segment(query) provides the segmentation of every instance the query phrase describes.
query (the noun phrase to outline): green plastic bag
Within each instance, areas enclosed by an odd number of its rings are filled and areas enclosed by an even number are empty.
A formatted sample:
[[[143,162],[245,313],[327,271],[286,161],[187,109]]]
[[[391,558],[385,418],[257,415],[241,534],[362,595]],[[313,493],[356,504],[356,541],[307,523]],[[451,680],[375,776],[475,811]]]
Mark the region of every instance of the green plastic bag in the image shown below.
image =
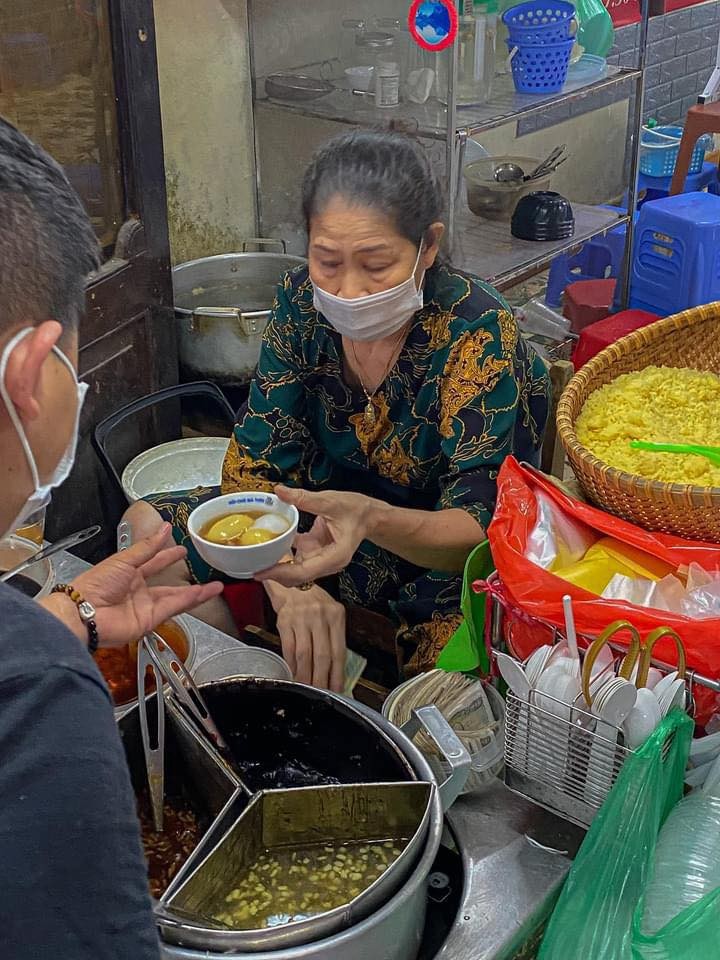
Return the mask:
[[[473,592],[472,583],[477,579],[486,579],[494,569],[489,542],[486,540],[474,549],[466,561],[461,598],[461,609],[464,618],[463,622],[441,652],[436,662],[436,667],[451,672],[474,672],[478,670],[484,675],[489,673],[490,664],[484,640],[486,595]]]
[[[623,960],[671,958],[677,960],[681,955],[676,953],[636,952],[633,942],[634,920],[648,877],[659,830],[669,812],[682,795],[684,770],[687,762],[693,723],[682,711],[673,710],[643,746],[627,759],[613,789],[592,824],[574,862],[552,915],[537,960]],[[666,741],[673,736],[664,758],[663,751]],[[697,957],[714,955],[699,953]]]
[[[645,935],[640,932],[642,912],[642,902],[636,911],[632,942],[632,960],[708,960],[718,956],[720,936],[720,889],[716,889],[680,913],[654,935]]]

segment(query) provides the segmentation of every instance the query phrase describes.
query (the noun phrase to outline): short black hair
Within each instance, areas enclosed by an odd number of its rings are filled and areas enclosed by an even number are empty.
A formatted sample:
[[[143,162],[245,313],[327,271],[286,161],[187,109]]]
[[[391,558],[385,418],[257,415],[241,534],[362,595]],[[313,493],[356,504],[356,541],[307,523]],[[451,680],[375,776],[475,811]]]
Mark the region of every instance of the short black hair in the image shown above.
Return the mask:
[[[355,130],[334,137],[318,150],[305,174],[302,191],[302,204],[306,227],[309,234],[311,219],[336,195],[354,203],[361,204],[385,213],[393,220],[399,233],[418,246],[431,225],[441,219],[443,210],[442,192],[428,155],[418,141],[402,133],[384,130]]]
[[[52,319],[72,330],[84,312],[86,279],[100,264],[99,245],[90,221],[77,194],[70,185],[60,165],[41,148],[10,124],[0,118],[0,329],[26,324],[31,325]]]

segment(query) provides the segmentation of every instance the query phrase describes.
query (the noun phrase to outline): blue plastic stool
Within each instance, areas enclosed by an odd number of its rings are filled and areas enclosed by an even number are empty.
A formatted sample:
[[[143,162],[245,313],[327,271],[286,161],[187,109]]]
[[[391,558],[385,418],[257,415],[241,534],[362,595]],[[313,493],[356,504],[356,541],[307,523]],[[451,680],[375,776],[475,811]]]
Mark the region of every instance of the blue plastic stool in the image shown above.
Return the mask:
[[[645,203],[640,211],[634,246],[631,280],[630,307],[666,316],[696,306],[720,299],[720,197],[710,193],[696,192],[667,197]]]
[[[620,224],[605,235],[591,239],[574,255],[561,254],[553,260],[550,268],[545,298],[547,304],[554,307],[560,306],[562,293],[569,284],[578,281],[596,279],[618,278],[622,265],[625,246],[626,224]],[[626,211],[622,208],[609,206],[604,209],[615,210],[619,215]]]
[[[705,162],[700,172],[696,174],[687,176],[683,193],[697,192],[707,189],[713,193],[717,193],[720,186],[718,182],[718,167],[716,163]],[[664,197],[669,195],[672,176],[662,177],[653,177],[640,173],[638,180],[638,193],[645,193],[638,203],[638,210],[642,207],[644,203]],[[623,197],[623,204],[627,209],[628,199],[627,190]]]

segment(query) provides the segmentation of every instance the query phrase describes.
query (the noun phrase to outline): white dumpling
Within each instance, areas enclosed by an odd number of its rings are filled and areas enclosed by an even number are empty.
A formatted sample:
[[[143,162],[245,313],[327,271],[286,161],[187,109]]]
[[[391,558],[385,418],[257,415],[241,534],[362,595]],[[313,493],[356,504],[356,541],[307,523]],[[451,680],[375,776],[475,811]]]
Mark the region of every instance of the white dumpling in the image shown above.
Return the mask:
[[[286,532],[289,528],[289,523],[284,518],[277,514],[270,513],[262,516],[255,520],[250,529],[259,529],[266,530],[278,536]]]

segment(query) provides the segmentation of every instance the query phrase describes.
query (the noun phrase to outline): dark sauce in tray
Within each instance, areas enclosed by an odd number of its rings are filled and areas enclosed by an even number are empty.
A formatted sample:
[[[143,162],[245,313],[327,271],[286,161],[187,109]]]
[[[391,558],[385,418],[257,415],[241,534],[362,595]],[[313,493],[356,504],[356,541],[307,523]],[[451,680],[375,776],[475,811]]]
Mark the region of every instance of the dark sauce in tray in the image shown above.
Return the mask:
[[[144,854],[147,862],[149,885],[152,896],[158,899],[165,891],[174,877],[198,844],[202,835],[202,829],[192,808],[186,801],[176,798],[165,798],[163,832],[158,834],[154,829],[151,804],[148,793],[144,791],[138,798],[137,805]]]
[[[252,783],[256,790],[266,790],[318,786],[342,783],[339,779],[328,774],[320,771],[295,757],[280,756],[276,754],[270,766],[265,762],[240,762],[239,766],[248,783]]]
[[[211,714],[230,748],[244,783],[250,791],[352,783],[406,781],[414,778],[410,768],[395,748],[368,725],[312,688],[289,688],[281,683],[259,680],[249,681],[225,682],[203,691]]]
[[[23,574],[18,574],[7,581],[7,585],[12,587],[18,590],[29,598],[34,598],[41,591],[41,585],[35,580],[30,577]]]

